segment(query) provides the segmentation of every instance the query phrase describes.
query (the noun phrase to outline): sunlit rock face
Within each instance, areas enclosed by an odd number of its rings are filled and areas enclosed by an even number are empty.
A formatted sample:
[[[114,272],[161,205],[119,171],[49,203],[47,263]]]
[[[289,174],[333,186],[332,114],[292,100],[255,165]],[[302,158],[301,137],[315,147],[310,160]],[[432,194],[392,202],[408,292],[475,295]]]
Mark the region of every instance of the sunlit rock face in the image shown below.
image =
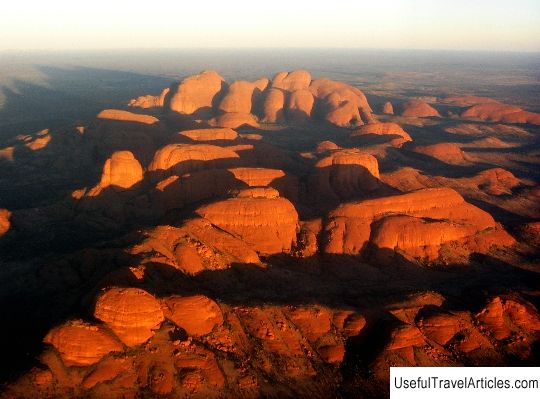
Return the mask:
[[[238,236],[256,250],[262,253],[270,254],[290,251],[296,240],[296,231],[298,223],[298,215],[292,203],[286,199],[279,197],[279,192],[273,188],[261,187],[256,187],[239,191],[234,198],[210,204],[197,209],[197,214],[224,230]]]
[[[97,300],[94,312],[94,316],[105,323],[118,337],[122,342],[128,346],[135,346],[144,343],[154,335],[153,330],[159,327],[164,318],[160,303],[154,297],[144,290],[133,288],[111,288],[100,295]]]
[[[407,117],[439,117],[440,115],[438,111],[426,102],[419,100],[410,100],[403,105],[401,115]]]
[[[186,78],[179,84],[177,88],[171,90],[169,105],[170,110],[183,114],[191,115],[197,112],[207,114],[214,106],[214,99],[218,93],[220,93],[225,85],[224,79],[215,71],[205,71],[197,75],[191,76]]]
[[[493,231],[497,226],[493,218],[486,212],[468,203],[454,190],[445,188],[419,190],[411,193],[342,205],[330,213],[326,227],[326,251],[330,253],[361,253],[369,243],[377,249],[390,253],[396,250],[403,252],[407,257],[435,259],[441,246],[448,242],[474,237],[473,241],[469,243],[471,251],[478,250],[490,244],[513,245],[514,239],[506,233],[494,234]]]

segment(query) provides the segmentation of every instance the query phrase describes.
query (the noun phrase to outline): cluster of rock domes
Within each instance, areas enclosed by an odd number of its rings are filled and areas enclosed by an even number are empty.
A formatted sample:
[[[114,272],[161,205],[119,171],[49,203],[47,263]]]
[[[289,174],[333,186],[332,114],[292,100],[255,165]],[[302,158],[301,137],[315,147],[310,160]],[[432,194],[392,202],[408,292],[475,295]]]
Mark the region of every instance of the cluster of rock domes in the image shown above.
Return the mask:
[[[252,82],[246,81],[236,81],[228,85],[216,71],[205,71],[198,75],[188,77],[179,84],[164,90],[158,97],[144,96],[130,101],[131,106],[144,108],[165,107],[180,114],[193,115],[207,119],[215,126],[235,128],[243,125],[257,126],[259,121],[267,123],[301,122],[314,117],[339,126],[360,125],[372,120],[372,111],[364,94],[356,87],[340,82],[327,79],[312,79],[309,72],[301,70],[290,72],[280,72],[271,81],[265,77]]]
[[[92,125],[71,137],[78,150],[67,158],[101,163],[90,184],[52,205],[27,211],[0,210],[0,238],[32,231],[31,240],[47,238],[46,229],[65,225],[93,239],[95,247],[51,260],[51,269],[39,268],[39,282],[50,283],[58,293],[67,285],[72,292],[82,285],[86,291],[77,316],[52,327],[43,340],[48,345],[40,357],[42,365],[25,375],[37,396],[135,397],[140,391],[155,396],[219,397],[310,396],[315,391],[331,397],[344,378],[340,371],[350,350],[368,356],[370,373],[384,381],[389,365],[421,365],[504,364],[507,358],[527,359],[540,335],[540,317],[534,305],[517,295],[487,295],[477,312],[465,310],[450,298],[415,287],[416,277],[398,285],[406,270],[429,282],[431,269],[472,262],[468,256],[509,251],[517,242],[491,214],[470,202],[501,205],[517,188],[526,191],[524,206],[538,198],[533,189],[526,190],[524,180],[501,168],[475,169],[471,177],[435,176],[401,164],[404,159],[445,168],[479,166],[469,150],[473,146],[504,145],[505,141],[478,141],[493,133],[525,135],[518,127],[463,125],[446,128],[447,135],[467,132],[480,139],[467,144],[428,142],[416,145],[416,130],[398,125],[400,118],[442,118],[440,112],[419,98],[402,104],[400,117],[393,117],[394,107],[386,101],[381,122],[376,121],[364,93],[351,85],[326,79],[312,79],[308,71],[281,72],[271,80],[225,82],[217,72],[207,71],[167,88],[158,96],[143,96],[131,101],[132,111],[110,109],[100,112]],[[54,133],[46,132],[20,139],[14,149],[38,154],[56,143]],[[260,128],[267,124],[290,123],[302,129],[293,132],[313,137],[280,137],[280,131]],[[480,97],[446,99],[448,105],[475,108]],[[299,122],[329,121],[329,133],[324,135]],[[537,240],[539,228],[533,223],[524,227],[524,234]],[[369,289],[371,283],[384,291],[383,305]],[[408,292],[423,291],[397,300],[392,289]],[[279,137],[272,145],[266,140],[271,134]],[[274,144],[282,140],[296,150]],[[295,291],[304,292],[307,298],[296,297]],[[500,102],[482,102],[500,108]],[[503,120],[481,114],[483,119]],[[146,108],[147,116],[134,108]]]

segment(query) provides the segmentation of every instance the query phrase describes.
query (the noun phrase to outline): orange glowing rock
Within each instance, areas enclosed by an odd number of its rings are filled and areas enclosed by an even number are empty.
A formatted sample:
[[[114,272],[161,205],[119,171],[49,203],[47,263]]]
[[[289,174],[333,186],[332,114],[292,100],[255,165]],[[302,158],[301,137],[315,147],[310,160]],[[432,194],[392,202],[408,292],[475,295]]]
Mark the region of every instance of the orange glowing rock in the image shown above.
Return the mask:
[[[157,123],[159,120],[153,116],[134,113],[128,111],[113,109],[107,109],[100,112],[97,116],[98,119],[105,119],[118,121],[135,122],[150,125]]]
[[[494,122],[515,123],[528,123],[538,125],[540,124],[540,114],[526,111],[516,106],[495,102],[488,102],[474,105],[466,110],[461,114],[461,118],[485,120]]]
[[[424,232],[418,236],[420,241],[430,240],[430,233],[434,234],[433,246],[440,240],[446,240],[447,234],[449,238],[460,234],[466,231],[473,233],[496,227],[494,219],[486,212],[468,203],[454,190],[447,188],[433,188],[420,190],[405,194],[362,201],[355,203],[344,204],[330,213],[326,227],[327,239],[325,250],[331,253],[346,253],[353,254],[360,253],[370,239],[373,221],[381,218],[390,213],[429,219],[416,221],[413,223]],[[398,226],[406,226],[401,217],[387,222],[388,230],[380,226],[376,236],[379,243],[387,242],[400,243],[412,250],[414,246],[410,240],[416,240],[414,228],[409,234],[405,232],[397,232]],[[436,222],[441,229],[448,222],[448,233],[437,232],[424,224]]]
[[[430,314],[421,318],[417,324],[424,335],[430,340],[440,345],[445,345],[459,332],[468,327],[472,327],[472,325],[467,326],[464,321],[454,314],[438,311],[440,312],[433,312]]]
[[[405,117],[440,117],[439,112],[427,103],[421,100],[414,99],[409,101],[403,105],[403,110],[401,115]]]
[[[285,95],[283,91],[279,89],[269,89],[267,93],[263,103],[263,109],[262,113],[263,115],[262,122],[269,123],[280,123],[284,121],[284,117]]]
[[[294,91],[290,94],[287,105],[287,115],[289,120],[298,121],[302,121],[308,119],[311,115],[312,110],[314,105],[314,98],[312,93],[307,89],[303,89]]]
[[[276,74],[272,81],[271,86],[273,88],[281,89],[286,91],[293,92],[299,90],[303,90],[308,88],[311,82],[311,76],[309,72],[304,70],[298,70],[291,72],[280,72]]]
[[[316,79],[311,82],[309,89],[315,98],[321,102],[320,116],[321,118],[339,126],[360,125],[373,119],[371,114],[372,110],[363,92],[355,87],[339,82],[327,79]]]
[[[532,304],[508,297],[497,296],[491,300],[481,312],[475,316],[493,335],[498,340],[502,340],[508,338],[515,333],[523,333],[528,334],[540,331],[540,316],[537,310]]]
[[[143,180],[143,171],[139,162],[130,151],[118,151],[113,153],[109,159],[105,163],[102,174],[100,185],[103,188],[110,186],[120,189],[128,189]]]
[[[10,228],[11,224],[10,219],[11,215],[10,211],[6,209],[0,208],[0,237],[8,232]]]
[[[180,113],[190,115],[199,112],[210,113],[213,107],[214,98],[222,90],[225,85],[224,79],[215,71],[205,71],[197,75],[191,76],[186,78],[178,85],[177,89],[173,89],[171,93],[171,97],[169,106],[171,110]]]
[[[153,336],[153,330],[159,327],[164,319],[160,304],[154,297],[144,290],[136,288],[111,288],[100,295],[96,303],[94,314],[96,318],[106,323],[109,328],[119,337],[122,342],[128,346],[136,346],[145,342]]]
[[[383,106],[382,111],[383,114],[387,114],[391,115],[395,113],[394,112],[393,106],[391,102],[387,101],[388,102],[385,102]]]
[[[257,119],[253,114],[247,113],[230,112],[221,115],[211,120],[210,123],[214,126],[225,127],[235,129],[244,126],[258,127],[259,125]]]
[[[338,345],[333,345],[323,346],[317,349],[318,353],[325,362],[334,364],[335,363],[340,363],[343,361],[345,354],[345,349],[344,345],[340,344]]]
[[[239,157],[237,153],[230,149],[212,145],[204,144],[169,144],[157,151],[148,169],[149,171],[162,172],[168,172],[165,174],[175,174],[180,176],[192,172],[205,169],[211,169],[229,166],[237,161]]]
[[[298,223],[298,215],[292,203],[286,199],[279,197],[279,192],[271,188],[254,188],[240,191],[237,197],[203,206],[195,212],[218,227],[239,237],[257,251],[270,254],[289,251],[296,240],[296,231]]]
[[[170,91],[170,87],[166,87],[159,95],[155,96],[151,95],[143,95],[129,101],[128,106],[133,107],[137,107],[145,109],[150,108],[159,107],[163,107],[165,102],[166,97]]]
[[[340,147],[338,145],[331,141],[323,141],[319,143],[318,142],[316,149],[317,152],[325,152],[329,151],[338,150]]]
[[[197,337],[207,335],[217,326],[223,324],[223,315],[219,306],[216,302],[205,296],[201,295],[185,297],[174,296],[163,299],[167,307],[166,317],[178,326],[184,329],[188,335]]]
[[[450,164],[459,165],[464,165],[469,164],[468,160],[466,155],[457,144],[453,143],[440,143],[431,145],[423,146],[418,146],[413,149],[413,151],[422,154],[427,155],[434,158],[446,163]]]
[[[310,186],[313,193],[333,201],[351,199],[359,196],[378,187],[379,177],[378,163],[376,158],[369,154],[357,149],[343,149],[334,151],[317,162],[315,172],[310,179]]]
[[[209,128],[205,129],[201,129],[189,130],[179,132],[179,135],[186,137],[194,141],[203,141],[226,140],[235,140],[238,138],[238,134],[233,129],[227,128]]]
[[[74,320],[54,328],[50,331],[44,339],[44,342],[52,345],[57,349],[61,356],[63,361],[66,366],[85,366],[95,364],[103,357],[111,352],[123,351],[123,345],[101,327],[84,322],[80,320]]]
[[[391,135],[398,136],[402,137],[405,141],[413,141],[409,134],[402,129],[400,125],[390,122],[385,123],[371,123],[361,126],[357,128],[351,133],[351,137],[353,137],[372,134],[377,135]]]
[[[220,103],[218,107],[219,110],[225,113],[233,113],[250,114],[252,111],[254,99],[256,100],[269,83],[268,79],[263,79],[253,82],[239,81],[234,82],[229,86],[227,91]]]

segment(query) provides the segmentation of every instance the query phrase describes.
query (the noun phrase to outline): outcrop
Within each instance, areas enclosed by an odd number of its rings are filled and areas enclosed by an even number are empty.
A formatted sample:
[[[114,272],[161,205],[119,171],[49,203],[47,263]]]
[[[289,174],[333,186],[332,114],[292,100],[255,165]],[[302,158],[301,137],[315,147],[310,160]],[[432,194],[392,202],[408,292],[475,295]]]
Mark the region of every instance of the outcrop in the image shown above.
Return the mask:
[[[270,123],[281,123],[285,121],[284,109],[285,105],[285,94],[283,90],[279,89],[272,88],[267,92],[263,103],[262,112],[263,117],[261,122]]]
[[[246,113],[230,112],[218,116],[210,121],[210,124],[219,127],[236,129],[242,126],[246,126],[257,127],[259,126],[257,119],[253,114]]]
[[[234,151],[225,147],[221,147],[207,144],[170,144],[158,150],[148,168],[148,172],[156,172],[163,176],[174,174],[180,176],[188,173],[206,169],[211,169],[222,168],[235,165],[239,159],[239,155]]]
[[[145,124],[151,125],[156,123],[160,121],[155,117],[148,115],[139,114],[127,111],[114,109],[107,109],[100,112],[97,116],[98,119],[102,119],[118,121],[133,122]]]
[[[342,149],[332,151],[331,153],[317,162],[315,166],[315,170],[310,177],[309,182],[310,191],[317,198],[322,201],[329,201],[332,203],[360,197],[377,188],[379,184],[379,173],[377,160],[374,156],[357,149]]]
[[[312,81],[309,89],[313,95],[319,102],[318,109],[319,117],[329,122],[339,126],[361,125],[372,120],[371,109],[365,96],[359,89],[341,82],[325,79],[317,79]]]
[[[223,78],[216,71],[204,71],[199,74],[185,78],[177,87],[171,90],[169,105],[170,110],[183,114],[191,115],[195,113],[207,116],[212,115],[212,110],[215,105],[215,97],[222,91],[226,84]]]
[[[11,215],[10,211],[6,209],[0,208],[0,237],[8,232],[10,228],[11,224],[10,219]]]
[[[179,327],[185,330],[188,335],[197,337],[209,334],[217,326],[223,324],[223,316],[220,308],[217,303],[209,298],[202,295],[195,295],[197,296],[185,297],[174,296],[165,298],[164,302],[167,308],[165,316]]]
[[[413,148],[414,152],[429,156],[438,160],[449,164],[458,165],[465,165],[470,163],[467,156],[456,143],[440,143],[424,146],[417,146]]]
[[[185,137],[194,141],[205,141],[228,140],[237,140],[238,136],[237,132],[230,128],[207,128],[205,129],[201,129],[187,130],[179,132],[179,135]]]
[[[294,121],[303,121],[309,119],[311,115],[314,104],[314,98],[312,93],[306,88],[294,91],[289,96],[287,106],[287,116],[289,120]]]
[[[403,108],[401,115],[405,117],[439,117],[440,115],[437,110],[427,103],[421,100],[414,99],[405,103],[402,108]]]
[[[51,330],[44,339],[44,342],[53,346],[60,354],[65,365],[68,366],[85,366],[92,365],[98,362],[106,355],[111,352],[116,352],[123,351],[123,345],[113,336],[102,327],[90,324],[80,320],[69,321]]]
[[[237,81],[232,83],[229,87],[225,95],[218,105],[218,110],[227,113],[231,113],[250,114],[252,111],[253,104],[258,102],[262,92],[265,90],[268,84],[268,79],[261,79],[258,81],[253,82],[243,81]]]
[[[271,87],[291,92],[307,89],[310,85],[311,81],[311,75],[308,71],[302,70],[298,70],[291,72],[280,72],[275,75],[271,83]]]
[[[519,107],[496,102],[488,102],[474,105],[464,111],[461,115],[462,118],[469,119],[475,119],[495,122],[512,123],[526,123],[540,125],[540,114],[527,111],[525,111]]]
[[[473,246],[489,248],[490,244],[511,245],[514,241],[506,232],[501,236],[491,233],[497,226],[493,218],[487,213],[466,202],[456,191],[446,188],[439,189],[425,189],[400,195],[381,198],[342,205],[330,213],[325,228],[326,237],[325,252],[333,253],[357,254],[363,252],[369,242],[379,250],[376,256],[383,255],[392,255],[394,251],[399,250],[409,258],[420,258],[437,259],[440,247],[445,243],[474,236]]]
[[[118,337],[127,346],[137,346],[147,341],[154,334],[153,330],[157,328],[163,322],[164,318],[160,303],[150,294],[142,289],[134,288],[111,288],[102,293],[98,298],[95,307],[94,316],[105,323]]]
[[[360,136],[373,134],[374,135],[381,135],[398,136],[402,138],[404,142],[408,141],[412,141],[412,139],[408,133],[404,131],[402,127],[396,123],[390,122],[383,122],[379,123],[371,123],[361,126],[357,128],[351,133],[351,137],[355,137]]]
[[[104,189],[110,186],[114,189],[119,190],[124,190],[132,187],[143,180],[143,170],[141,165],[130,151],[118,151],[113,153],[109,159],[105,162],[99,186],[100,189]]]
[[[170,90],[169,86],[168,88],[163,89],[161,93],[157,96],[149,95],[144,95],[136,98],[129,101],[128,106],[141,108],[145,109],[149,108],[162,107],[165,105],[165,100]]]
[[[221,229],[239,237],[257,251],[266,254],[289,252],[296,240],[296,231],[298,223],[298,215],[292,203],[286,199],[279,197],[279,192],[273,188],[256,187],[240,191],[235,198],[210,204],[197,209],[196,213]]]
[[[393,106],[391,102],[387,101],[388,102],[385,102],[383,106],[382,111],[383,114],[392,115],[394,114],[394,110]]]

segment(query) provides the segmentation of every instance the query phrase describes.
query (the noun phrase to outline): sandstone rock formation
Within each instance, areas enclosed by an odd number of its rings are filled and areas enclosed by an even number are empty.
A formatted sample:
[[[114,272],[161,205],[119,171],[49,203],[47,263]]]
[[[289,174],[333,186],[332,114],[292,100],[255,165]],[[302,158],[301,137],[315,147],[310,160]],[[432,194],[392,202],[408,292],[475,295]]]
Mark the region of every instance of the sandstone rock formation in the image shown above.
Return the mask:
[[[94,364],[101,360],[104,356],[111,352],[123,351],[123,345],[118,341],[103,328],[99,326],[89,324],[80,320],[73,320],[50,330],[43,342],[50,344],[56,348],[60,354],[65,365],[68,366],[85,366]]]
[[[170,91],[170,87],[166,87],[168,88],[163,89],[161,93],[157,96],[149,95],[143,95],[129,101],[128,106],[133,107],[137,107],[145,109],[149,108],[162,107],[165,105],[165,99]]]
[[[540,331],[540,316],[537,310],[529,303],[509,297],[503,297],[497,296],[491,300],[481,312],[475,316],[491,333],[495,339],[500,340],[506,339],[515,334],[524,334],[526,335]]]
[[[314,104],[314,98],[312,93],[307,89],[301,89],[293,92],[289,95],[287,106],[287,116],[289,120],[294,121],[303,121],[309,119],[311,115]]]
[[[298,223],[298,215],[293,205],[286,199],[279,197],[279,192],[271,188],[251,188],[239,192],[237,197],[203,206],[195,212],[221,229],[239,237],[257,251],[267,254],[285,252],[289,251],[296,240],[296,231]]]
[[[206,116],[211,115],[216,96],[220,93],[225,85],[224,79],[215,71],[204,71],[197,75],[191,76],[186,78],[179,84],[177,88],[172,90],[169,106],[171,110],[180,113],[190,115],[196,113]]]
[[[294,92],[298,90],[304,90],[308,88],[311,82],[311,75],[308,71],[302,70],[298,70],[291,72],[280,72],[276,74],[272,81],[271,86],[273,88],[279,89],[291,92]]]
[[[153,116],[134,113],[128,111],[113,109],[107,109],[100,112],[97,116],[98,119],[105,119],[118,121],[135,122],[150,125],[157,123],[159,120]]]
[[[332,202],[345,200],[360,197],[368,192],[373,190],[378,187],[379,172],[377,159],[369,154],[357,149],[343,149],[333,151],[332,153],[318,161],[315,166],[316,169],[310,178],[310,190],[316,197],[320,197]]]
[[[153,329],[157,328],[163,322],[164,318],[160,304],[154,297],[144,290],[135,288],[111,288],[100,295],[97,300],[94,313],[96,318],[105,322],[110,329],[119,337],[122,342],[128,346],[136,346],[145,342],[153,336]]]
[[[0,208],[0,237],[8,232],[10,228],[11,224],[10,219],[11,213],[10,211],[6,209]]]
[[[326,79],[317,79],[312,81],[309,89],[313,95],[320,103],[318,112],[321,118],[331,123],[341,126],[359,125],[372,120],[371,109],[365,96],[360,90],[347,84]]]
[[[244,113],[230,112],[218,116],[210,121],[210,124],[220,127],[236,129],[240,127],[245,125],[253,127],[259,127],[257,119],[254,115],[248,113]]]
[[[438,160],[449,164],[458,165],[465,165],[470,164],[467,156],[456,143],[440,143],[431,145],[414,147],[413,151],[422,154],[432,157]]]
[[[237,140],[238,136],[237,132],[232,129],[228,128],[207,128],[205,129],[186,130],[179,132],[179,135],[190,139],[194,141],[204,141],[227,140]]]
[[[219,110],[225,113],[230,113],[251,114],[253,106],[257,101],[261,94],[265,89],[268,84],[268,79],[263,79],[254,82],[242,81],[237,81],[232,83],[228,88],[227,92],[219,104],[218,109]]]
[[[284,122],[285,94],[283,90],[273,88],[268,91],[264,100],[262,110],[263,117],[261,122],[270,123],[280,123]]]
[[[494,219],[487,213],[466,202],[458,193],[451,189],[442,188],[438,189],[426,189],[400,195],[381,198],[342,205],[330,213],[325,229],[326,238],[325,252],[355,254],[361,253],[369,242],[390,254],[395,250],[401,250],[407,257],[436,259],[440,246],[447,242],[474,236],[476,241],[486,240],[490,244],[511,245],[514,240],[504,232],[504,237],[491,236],[491,232],[496,226]]]
[[[403,110],[401,115],[405,117],[440,117],[439,112],[427,103],[423,101],[414,99],[407,102],[403,105]]]
[[[384,123],[371,123],[361,126],[357,128],[351,133],[351,137],[355,137],[359,136],[372,134],[377,135],[383,135],[398,136],[402,138],[404,142],[407,141],[412,141],[412,139],[408,133],[404,131],[402,127],[396,123],[390,122]]]
[[[197,296],[185,297],[173,296],[164,299],[167,308],[166,317],[178,326],[184,329],[188,335],[197,337],[209,334],[217,326],[223,324],[223,316],[220,308],[217,303],[209,298],[202,295],[195,295]]]
[[[394,113],[394,111],[393,106],[391,102],[387,101],[388,102],[385,102],[382,109],[382,113],[384,114],[393,115]]]
[[[163,175],[169,175],[174,174],[180,176],[192,172],[207,169],[221,168],[234,165],[238,162],[239,158],[237,153],[227,148],[205,144],[169,144],[156,152],[153,159],[148,168],[149,172],[159,172]]]
[[[143,170],[140,164],[130,151],[118,151],[113,153],[109,159],[105,162],[101,178],[99,185],[100,189],[111,187],[117,190],[124,190],[132,187],[143,180]]]
[[[498,101],[487,97],[483,97],[470,95],[464,95],[462,96],[451,96],[441,99],[440,102],[444,104],[452,105],[460,107],[467,107],[478,104],[493,103],[497,103]]]
[[[540,125],[540,114],[531,112],[525,111],[519,107],[496,102],[489,102],[480,104],[474,105],[466,110],[461,114],[461,118],[471,119],[488,120],[486,121],[509,123],[528,123],[538,125]]]

